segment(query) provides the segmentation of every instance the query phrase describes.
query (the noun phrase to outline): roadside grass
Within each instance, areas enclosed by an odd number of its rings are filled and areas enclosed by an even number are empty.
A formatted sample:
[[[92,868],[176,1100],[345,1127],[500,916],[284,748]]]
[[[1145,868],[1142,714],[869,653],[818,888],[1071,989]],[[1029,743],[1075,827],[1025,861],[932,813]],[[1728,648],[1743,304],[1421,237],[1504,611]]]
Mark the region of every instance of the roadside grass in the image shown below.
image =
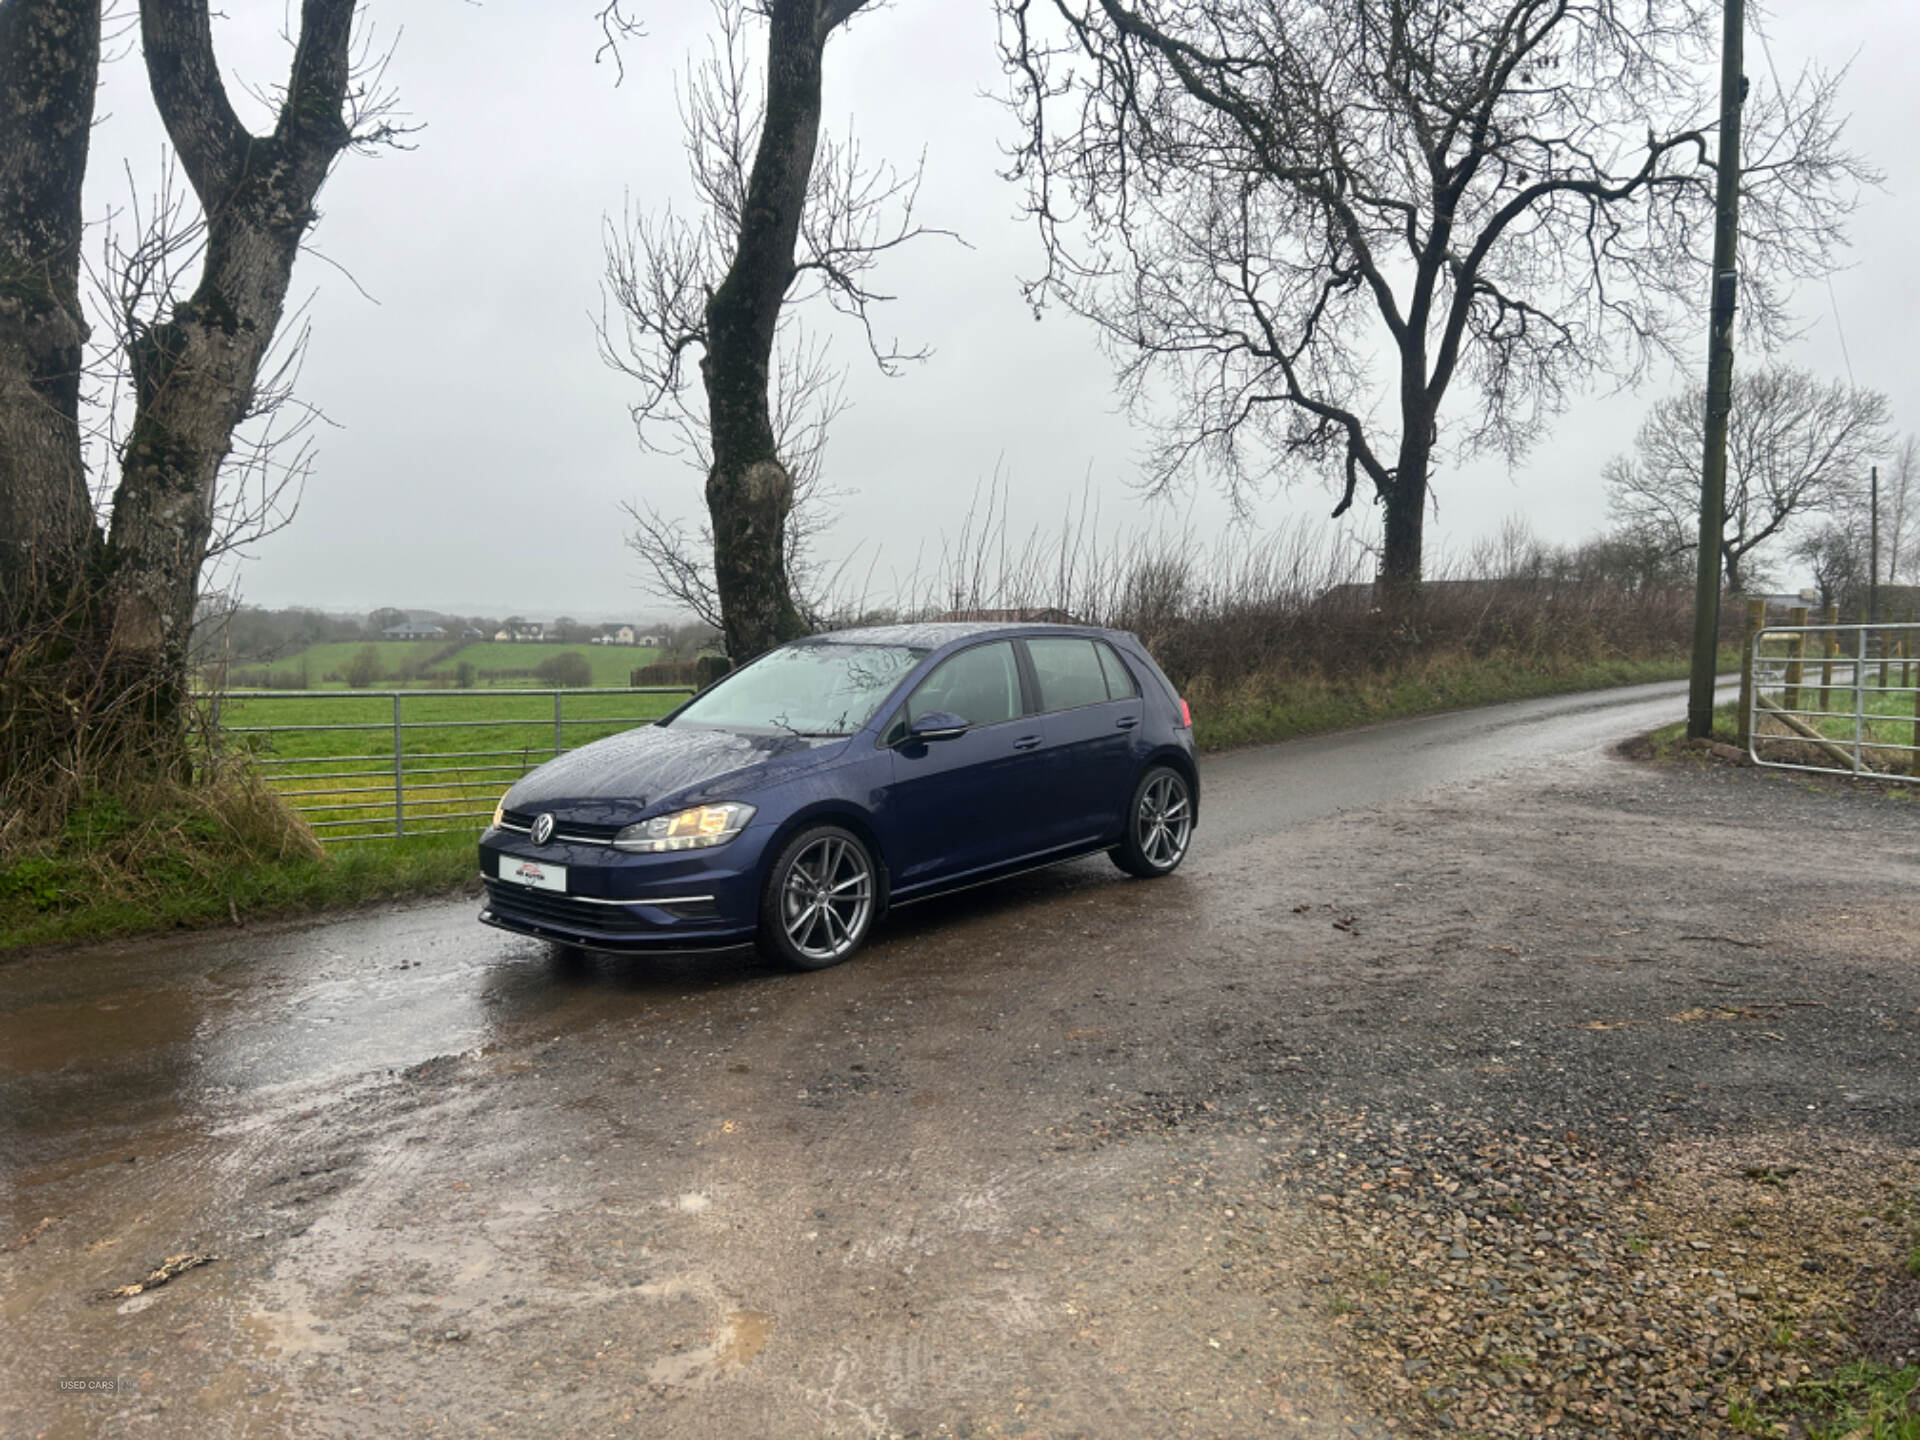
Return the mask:
[[[1389,720],[1517,700],[1684,678],[1689,671],[1686,658],[1561,660],[1553,656],[1477,658],[1460,653],[1436,655],[1393,670],[1334,679],[1311,676],[1256,675],[1231,686],[1216,686],[1201,678],[1188,689],[1198,746],[1208,751],[1293,738]],[[1719,658],[1723,669],[1737,665],[1736,652],[1726,651]]]
[[[478,826],[464,833],[322,848],[279,798],[255,779],[230,780],[196,787],[161,786],[88,800],[73,809],[62,832],[13,856],[0,872],[0,953],[49,944],[114,938],[172,929],[239,923],[243,918],[314,911],[451,891],[472,878]]]
[[[341,676],[358,653],[370,645],[378,659],[382,678],[374,683],[382,688],[433,687],[434,682],[396,678],[440,653],[446,646],[432,641],[348,641],[317,644],[264,665],[237,665],[233,668],[250,676],[264,675],[268,686],[288,686],[298,683],[304,672],[309,689],[348,689]],[[589,663],[594,687],[626,687],[634,668],[656,662],[659,652],[652,648],[550,643],[475,641],[433,664],[434,673],[455,672],[461,664],[472,664],[476,671],[531,670],[545,660],[562,653],[578,653]],[[535,678],[482,678],[482,686],[537,687],[545,683]]]
[[[1787,1408],[1801,1412],[1809,1440],[1920,1440],[1920,1367],[1897,1368],[1865,1361],[1845,1365],[1827,1377],[1803,1382],[1797,1387]],[[1771,1435],[1783,1432],[1765,1421],[1763,1413],[1755,1415],[1754,1433]]]
[[[1649,748],[1646,758],[1665,763],[1685,760],[1698,761],[1704,753],[1687,739],[1686,722],[1682,720],[1653,731],[1646,737]],[[1713,713],[1711,740],[1731,745],[1738,744],[1738,703],[1727,703],[1716,707]]]

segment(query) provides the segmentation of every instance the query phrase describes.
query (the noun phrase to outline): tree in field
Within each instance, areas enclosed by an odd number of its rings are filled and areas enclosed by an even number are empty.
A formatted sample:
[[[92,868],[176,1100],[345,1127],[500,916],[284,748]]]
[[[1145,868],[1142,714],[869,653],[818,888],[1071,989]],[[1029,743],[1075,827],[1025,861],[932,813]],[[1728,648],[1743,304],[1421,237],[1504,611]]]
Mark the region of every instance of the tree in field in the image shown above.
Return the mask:
[[[1889,584],[1900,583],[1920,568],[1920,497],[1920,436],[1909,434],[1902,439],[1881,477],[1882,578]]]
[[[1818,516],[1847,519],[1862,506],[1870,464],[1886,451],[1890,410],[1886,396],[1837,382],[1826,383],[1804,370],[1781,366],[1735,374],[1729,420],[1722,554],[1728,588],[1737,591],[1753,582],[1752,565],[1758,551]],[[1628,529],[1654,537],[1668,553],[1692,552],[1698,542],[1699,468],[1703,447],[1704,387],[1696,385],[1656,403],[1637,433],[1633,454],[1612,459],[1602,473],[1615,517]],[[1829,550],[1844,525],[1823,542]]]
[[[1711,239],[1715,100],[1710,78],[1717,7],[1678,0],[999,0],[1002,54],[1019,129],[1010,175],[1024,183],[1049,263],[1029,296],[1063,303],[1101,328],[1132,400],[1158,423],[1148,485],[1166,488],[1210,466],[1238,505],[1291,464],[1339,474],[1341,515],[1365,483],[1383,510],[1382,580],[1403,590],[1418,583],[1435,466],[1478,451],[1520,457],[1575,388],[1600,372],[1630,377],[1697,333]],[[1786,281],[1826,266],[1866,167],[1839,148],[1834,81],[1813,76],[1788,95],[1757,93],[1750,103],[1743,203],[1743,302],[1750,327],[1777,333]]]
[[[1839,605],[1849,613],[1864,612],[1876,575],[1882,585],[1900,584],[1902,575],[1910,576],[1916,563],[1913,508],[1920,503],[1920,439],[1908,434],[1880,467],[1878,551],[1875,555],[1871,484],[1865,481],[1841,495],[1813,533],[1800,535],[1793,553],[1811,569],[1824,605]]]
[[[236,459],[235,431],[273,405],[278,383],[267,367],[300,245],[315,220],[315,198],[344,149],[394,138],[351,60],[355,0],[303,0],[292,62],[270,134],[250,134],[230,105],[213,47],[208,0],[140,0],[140,35],[151,93],[200,211],[187,233],[145,235],[127,252],[113,331],[130,387],[129,415],[117,438],[111,498],[97,515],[80,449],[81,343],[87,331],[76,299],[80,205],[100,38],[100,6],[51,0],[0,0],[0,342],[0,605],[0,700],[8,716],[0,751],[0,783],[30,773],[75,773],[141,756],[164,770],[181,731],[192,625],[204,566],[237,502],[222,495],[221,479]],[[171,288],[184,250],[198,275],[184,295]]]
[[[343,678],[349,688],[362,689],[370,687],[380,679],[384,673],[378,651],[374,645],[367,644],[360,647],[350,659],[343,673]]]
[[[736,663],[806,631],[794,571],[806,537],[804,511],[796,531],[796,506],[817,484],[826,426],[840,406],[838,375],[789,320],[795,306],[819,296],[863,326],[875,361],[886,374],[925,352],[907,353],[874,334],[871,310],[886,297],[872,288],[869,275],[882,253],[926,232],[912,220],[919,176],[865,163],[856,142],[819,136],[825,45],[871,0],[714,0],[718,34],[705,61],[689,69],[680,101],[699,213],[692,220],[668,210],[609,226],[606,293],[618,318],[601,324],[603,356],[640,385],[632,410],[643,445],[684,454],[705,474],[711,564],[652,507],[637,508],[634,544],[663,592],[722,629]],[[751,30],[765,26],[766,59],[757,71],[749,57]]]

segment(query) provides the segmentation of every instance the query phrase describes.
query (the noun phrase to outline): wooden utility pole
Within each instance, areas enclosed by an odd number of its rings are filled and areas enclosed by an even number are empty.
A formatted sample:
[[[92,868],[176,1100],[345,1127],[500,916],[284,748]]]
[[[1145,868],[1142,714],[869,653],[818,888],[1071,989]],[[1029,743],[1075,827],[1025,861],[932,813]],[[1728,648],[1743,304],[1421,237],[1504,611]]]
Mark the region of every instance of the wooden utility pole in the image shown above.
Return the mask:
[[[1870,540],[1868,602],[1867,621],[1870,625],[1878,623],[1878,561],[1880,545],[1878,471],[1876,464],[1870,471]]]
[[[1709,351],[1694,630],[1687,730],[1690,737],[1710,737],[1717,662],[1728,416],[1730,411],[1733,361],[1733,325],[1737,295],[1738,200],[1741,158],[1740,119],[1746,85],[1742,64],[1744,0],[1724,0],[1720,120],[1716,184],[1716,221],[1712,276]]]

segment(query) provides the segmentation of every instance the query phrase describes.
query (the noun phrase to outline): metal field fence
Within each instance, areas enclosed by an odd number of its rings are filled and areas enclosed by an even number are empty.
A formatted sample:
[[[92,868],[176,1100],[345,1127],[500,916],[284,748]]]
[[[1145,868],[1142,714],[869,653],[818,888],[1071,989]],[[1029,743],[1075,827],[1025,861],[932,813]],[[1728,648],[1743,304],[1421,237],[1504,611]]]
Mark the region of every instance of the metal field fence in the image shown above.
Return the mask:
[[[1741,726],[1750,758],[1758,765],[1830,773],[1835,770],[1912,782],[1920,776],[1920,624],[1829,624],[1765,626],[1751,636],[1743,685]]]
[[[476,831],[505,789],[529,770],[587,742],[657,719],[693,693],[691,687],[665,686],[643,688],[251,691],[225,692],[201,697],[201,710],[218,754],[244,755],[324,842],[339,842]]]

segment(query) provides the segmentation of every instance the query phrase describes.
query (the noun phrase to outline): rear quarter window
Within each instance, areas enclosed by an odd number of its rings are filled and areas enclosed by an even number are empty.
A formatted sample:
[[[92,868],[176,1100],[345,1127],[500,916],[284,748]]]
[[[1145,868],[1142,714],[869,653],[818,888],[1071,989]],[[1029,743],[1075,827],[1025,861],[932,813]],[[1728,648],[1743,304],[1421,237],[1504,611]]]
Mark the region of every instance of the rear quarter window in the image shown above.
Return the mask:
[[[1109,645],[1103,642],[1095,642],[1095,646],[1106,681],[1110,697],[1114,699],[1132,698],[1139,694],[1138,686],[1118,656]]]

